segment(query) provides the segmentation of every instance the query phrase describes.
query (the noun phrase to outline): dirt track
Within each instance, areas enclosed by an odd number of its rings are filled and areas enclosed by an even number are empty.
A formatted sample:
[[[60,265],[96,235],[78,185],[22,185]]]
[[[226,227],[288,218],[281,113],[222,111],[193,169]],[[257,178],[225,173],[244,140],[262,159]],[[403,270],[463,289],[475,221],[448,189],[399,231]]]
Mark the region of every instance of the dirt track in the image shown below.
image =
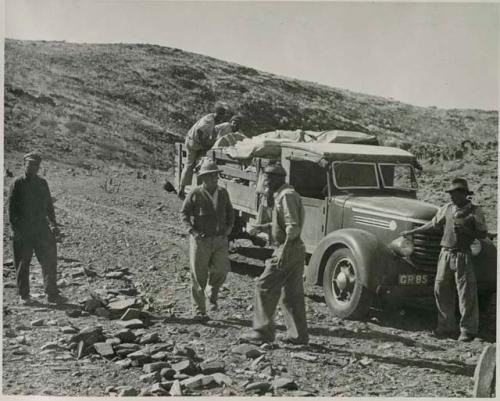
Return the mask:
[[[311,342],[307,347],[286,346],[278,341],[275,346],[265,349],[260,363],[232,352],[241,331],[251,325],[253,288],[253,279],[261,272],[267,252],[241,240],[232,246],[232,271],[222,292],[220,311],[211,314],[212,320],[205,324],[195,324],[190,320],[189,277],[186,236],[178,223],[179,200],[172,194],[165,194],[159,182],[137,179],[135,170],[126,171],[119,193],[108,193],[101,187],[107,173],[95,170],[90,177],[84,170],[50,162],[46,173],[54,198],[58,218],[66,236],[59,245],[59,278],[64,280],[63,293],[70,298],[69,306],[51,307],[40,297],[40,305],[22,308],[16,304],[14,270],[7,262],[11,257],[6,230],[4,234],[3,363],[3,393],[8,394],[84,395],[107,395],[106,387],[129,385],[138,390],[152,386],[139,381],[143,371],[138,366],[123,370],[113,362],[93,353],[77,361],[74,351],[65,348],[68,342],[59,341],[60,347],[42,351],[42,345],[69,337],[60,330],[69,324],[79,328],[101,325],[106,335],[120,329],[118,321],[94,315],[69,317],[66,311],[80,308],[79,301],[89,298],[90,293],[109,300],[117,290],[136,288],[144,306],[157,317],[145,332],[158,332],[161,342],[190,346],[201,360],[214,359],[225,363],[226,375],[232,379],[231,385],[185,390],[186,395],[251,395],[244,388],[250,382],[272,382],[274,377],[289,377],[296,383],[298,390],[277,389],[264,390],[269,394],[286,395],[347,396],[424,396],[471,397],[474,367],[486,342],[495,340],[494,321],[491,315],[482,320],[481,338],[467,345],[451,340],[438,340],[429,335],[436,317],[431,304],[398,305],[385,310],[373,309],[366,322],[341,321],[331,317],[318,288],[308,288],[306,299]],[[33,268],[32,293],[42,295],[40,268],[34,259]],[[120,279],[105,278],[106,273],[126,271]],[[13,156],[18,160],[19,155],[6,155],[6,165],[14,166]],[[32,327],[31,322],[43,318],[45,325]],[[279,314],[280,331],[284,330]]]

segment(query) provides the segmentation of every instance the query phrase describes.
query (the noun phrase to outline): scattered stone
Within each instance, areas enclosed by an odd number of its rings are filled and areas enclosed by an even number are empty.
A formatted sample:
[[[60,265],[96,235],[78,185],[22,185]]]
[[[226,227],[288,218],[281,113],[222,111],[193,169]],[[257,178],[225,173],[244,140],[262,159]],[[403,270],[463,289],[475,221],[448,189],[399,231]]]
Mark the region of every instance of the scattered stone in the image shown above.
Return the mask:
[[[105,275],[105,278],[110,279],[119,279],[123,277],[124,275],[124,273],[122,272],[110,272]]]
[[[184,380],[180,383],[182,387],[190,389],[197,389],[209,386],[215,383],[214,377],[201,374],[196,375],[196,376],[188,378]]]
[[[153,361],[162,361],[168,359],[168,353],[163,351],[161,351],[156,353],[150,356]]]
[[[215,361],[211,361],[207,362],[204,362],[200,364],[200,368],[202,373],[208,375],[215,373],[224,373],[225,371],[225,365],[223,362]]]
[[[115,362],[118,366],[125,369],[126,368],[128,368],[132,366],[132,360],[128,358],[126,359],[120,360]]]
[[[125,312],[121,317],[120,320],[125,321],[127,320],[138,319],[141,317],[141,310],[134,308],[128,308]]]
[[[245,391],[250,392],[257,392],[264,393],[271,389],[271,384],[267,382],[251,382],[245,386]]]
[[[173,348],[174,344],[172,343],[156,343],[158,344],[153,344],[149,346],[150,351],[152,354],[162,352],[169,351]]]
[[[363,367],[367,367],[367,366],[371,365],[372,361],[373,362],[370,358],[366,357],[363,357],[359,362]]]
[[[174,351],[174,355],[183,356],[190,358],[194,358],[196,357],[196,353],[194,349],[190,347],[182,345],[179,345],[175,347]]]
[[[141,348],[138,344],[132,343],[123,343],[115,345],[115,350],[126,350],[129,352],[137,351]]]
[[[290,355],[292,358],[299,359],[306,361],[311,362],[317,361],[318,357],[314,355],[309,354],[309,353],[302,352],[298,352],[296,353],[291,353]]]
[[[104,342],[93,343],[94,349],[95,349],[97,353],[106,358],[110,358],[114,356],[116,354],[115,353],[111,344]]]
[[[138,396],[139,397],[143,397],[152,396],[153,394],[151,393],[149,388],[142,388],[139,393]]]
[[[117,345],[121,344],[121,340],[119,338],[114,337],[106,339],[105,343],[112,345]]]
[[[87,355],[87,347],[84,341],[83,340],[78,343],[77,352],[77,359],[80,359]]]
[[[123,288],[118,290],[118,292],[124,295],[132,296],[137,295],[138,292],[137,289],[132,287],[133,288]]]
[[[111,316],[111,312],[107,309],[104,307],[99,307],[95,309],[95,314],[100,317],[108,318]]]
[[[61,348],[59,344],[56,342],[50,342],[45,344],[41,347],[42,352],[43,351],[53,349],[57,349]]]
[[[311,392],[307,391],[294,391],[292,395],[295,397],[311,397],[315,396],[315,394]]]
[[[69,282],[65,279],[59,279],[57,282],[57,287],[60,288],[64,288],[69,286]]]
[[[176,370],[170,367],[166,367],[162,369],[161,369],[160,373],[161,377],[167,379],[165,380],[169,380],[173,379],[176,373]]]
[[[105,394],[106,393],[116,392],[117,391],[115,386],[107,386],[105,390]]]
[[[167,395],[168,392],[165,390],[161,383],[154,383],[151,387],[149,391],[154,395]]]
[[[259,357],[264,354],[264,351],[263,351],[256,347],[248,344],[242,344],[237,346],[232,349],[232,352],[237,354],[244,355],[248,358],[250,358],[254,359]]]
[[[52,320],[54,319],[47,321],[47,325],[50,326],[57,326],[58,324],[57,320]]]
[[[179,362],[172,365],[171,367],[179,373],[182,373],[190,375],[197,373],[197,369],[196,367],[191,360],[184,360]]]
[[[220,385],[222,385],[231,386],[232,384],[233,383],[231,378],[225,374],[223,373],[213,373],[212,376],[217,384]]]
[[[261,356],[253,360],[251,364],[251,368],[252,370],[256,370],[258,369],[258,365],[264,360],[265,360],[265,355],[261,355]]]
[[[160,375],[158,371],[154,371],[140,376],[139,379],[142,382],[147,383],[151,383],[159,381],[161,379]]]
[[[130,298],[128,299],[120,300],[112,302],[108,304],[108,308],[112,313],[116,314],[125,312],[127,309],[132,308],[137,305],[137,300],[134,298]]]
[[[136,340],[136,336],[133,332],[128,329],[123,329],[114,334],[114,337],[116,337],[125,342],[132,342]]]
[[[103,306],[103,303],[99,300],[95,298],[88,298],[90,299],[86,299],[83,303],[84,304],[83,308],[84,310],[90,313],[94,313],[96,310],[98,308]]]
[[[67,310],[66,313],[67,316],[73,318],[79,317],[81,315],[82,311],[78,309],[69,309],[71,310]]]
[[[139,343],[144,345],[145,344],[158,343],[160,339],[158,333],[154,332],[155,333],[149,333],[144,335],[140,338]]]
[[[127,357],[131,359],[133,361],[137,361],[140,363],[148,363],[146,362],[150,360],[150,354],[147,352],[143,350],[139,350],[128,354]]]
[[[165,368],[170,368],[170,364],[166,362],[155,362],[153,363],[145,364],[143,367],[143,371],[146,373],[148,373],[160,371]]]
[[[43,319],[38,319],[36,320],[35,320],[31,322],[31,326],[35,327],[44,326],[45,324],[45,320]]]
[[[74,334],[78,333],[79,330],[76,328],[72,326],[65,326],[61,328],[61,331],[65,334]]]
[[[297,390],[298,388],[297,384],[295,383],[293,379],[286,377],[279,377],[274,380],[272,386],[276,389],[278,389]]]
[[[117,388],[118,392],[117,396],[120,397],[129,396],[133,396],[131,397],[137,396],[139,392],[137,390],[130,386],[126,386],[124,387],[119,387]]]
[[[14,262],[13,259],[8,259],[4,261],[3,265],[7,267],[12,267],[14,266]]]
[[[177,373],[174,375],[174,379],[180,380],[181,381],[186,379],[190,377],[190,375],[182,373]]]
[[[172,385],[169,392],[170,396],[181,396],[183,395],[181,385],[179,381],[180,380],[175,380],[172,384]]]
[[[145,327],[144,323],[141,320],[137,319],[133,319],[131,320],[123,321],[119,321],[120,324],[126,328],[130,329],[143,328]]]
[[[72,336],[69,341],[72,342],[79,342],[83,340],[86,345],[92,345],[97,342],[104,342],[105,338],[102,332],[102,326],[97,326],[95,327],[87,327],[79,331],[79,333]]]
[[[273,366],[269,364],[270,365],[265,366],[261,371],[261,375],[262,375],[266,377],[273,377],[276,375],[276,371],[273,367]]]

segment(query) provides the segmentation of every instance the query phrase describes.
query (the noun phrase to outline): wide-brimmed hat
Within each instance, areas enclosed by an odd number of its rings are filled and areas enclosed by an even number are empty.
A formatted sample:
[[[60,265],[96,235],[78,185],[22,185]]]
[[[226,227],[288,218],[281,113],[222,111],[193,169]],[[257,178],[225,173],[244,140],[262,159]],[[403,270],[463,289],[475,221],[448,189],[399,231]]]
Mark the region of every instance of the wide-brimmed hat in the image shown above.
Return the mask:
[[[35,151],[25,154],[23,158],[25,162],[36,163],[40,164],[42,160],[42,158],[39,152]]]
[[[472,195],[474,192],[470,190],[469,189],[468,184],[466,180],[462,178],[455,178],[457,179],[453,179],[451,184],[449,188],[444,191],[449,193],[455,191],[463,191],[467,193],[468,195]]]
[[[203,159],[198,171],[197,175],[198,177],[209,174],[214,174],[223,171],[219,169],[215,161],[206,158],[204,159]]]

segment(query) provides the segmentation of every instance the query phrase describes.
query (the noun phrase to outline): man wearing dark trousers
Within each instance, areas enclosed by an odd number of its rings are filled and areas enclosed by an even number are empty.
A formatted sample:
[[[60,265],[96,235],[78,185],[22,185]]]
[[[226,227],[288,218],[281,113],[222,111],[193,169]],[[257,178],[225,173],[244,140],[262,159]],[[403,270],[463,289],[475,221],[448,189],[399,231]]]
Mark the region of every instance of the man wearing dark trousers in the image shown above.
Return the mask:
[[[273,258],[267,260],[265,270],[256,282],[253,329],[243,334],[242,340],[261,343],[273,341],[275,336],[274,319],[275,310],[281,297],[281,307],[288,335],[281,340],[293,344],[308,344],[308,337],[303,282],[303,276],[305,260],[305,246],[300,236],[304,221],[305,213],[300,196],[293,187],[285,183],[286,172],[281,165],[272,165],[264,168],[264,186],[274,193],[274,204],[271,227],[272,233],[272,239],[276,246]]]
[[[442,247],[438,262],[434,289],[438,315],[438,324],[434,333],[438,337],[445,337],[452,336],[456,330],[455,313],[455,297],[458,292],[459,309],[461,316],[459,341],[471,341],[477,336],[479,319],[477,288],[474,267],[472,262],[470,246],[475,239],[484,239],[488,233],[484,215],[480,207],[470,202],[467,196],[474,194],[469,189],[467,181],[462,178],[457,178],[452,181],[450,188],[446,190],[450,195],[452,201],[442,207],[431,221],[420,227],[401,233],[405,236],[439,227],[443,227]]]
[[[62,303],[67,300],[60,295],[57,286],[57,256],[56,237],[59,233],[50,191],[46,180],[38,176],[41,160],[40,153],[32,152],[24,155],[25,174],[15,179],[11,185],[8,198],[9,221],[11,229],[11,233],[17,288],[21,304],[28,305],[33,302],[30,296],[29,267],[34,252],[41,266],[45,291],[48,303]]]

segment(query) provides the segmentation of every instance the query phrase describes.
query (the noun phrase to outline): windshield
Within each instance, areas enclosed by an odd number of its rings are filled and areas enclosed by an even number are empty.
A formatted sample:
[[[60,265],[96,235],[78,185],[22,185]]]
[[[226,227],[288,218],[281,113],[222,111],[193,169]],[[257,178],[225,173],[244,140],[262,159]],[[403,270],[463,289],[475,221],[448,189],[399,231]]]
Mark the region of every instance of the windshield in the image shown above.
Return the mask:
[[[376,165],[373,163],[347,162],[334,162],[333,165],[335,186],[340,189],[358,188],[362,189],[375,188],[379,188],[378,176],[376,170]]]
[[[417,190],[417,182],[415,176],[414,171],[412,166],[407,164],[379,164],[380,171],[382,179],[383,185],[386,188],[393,188],[407,190]]]

